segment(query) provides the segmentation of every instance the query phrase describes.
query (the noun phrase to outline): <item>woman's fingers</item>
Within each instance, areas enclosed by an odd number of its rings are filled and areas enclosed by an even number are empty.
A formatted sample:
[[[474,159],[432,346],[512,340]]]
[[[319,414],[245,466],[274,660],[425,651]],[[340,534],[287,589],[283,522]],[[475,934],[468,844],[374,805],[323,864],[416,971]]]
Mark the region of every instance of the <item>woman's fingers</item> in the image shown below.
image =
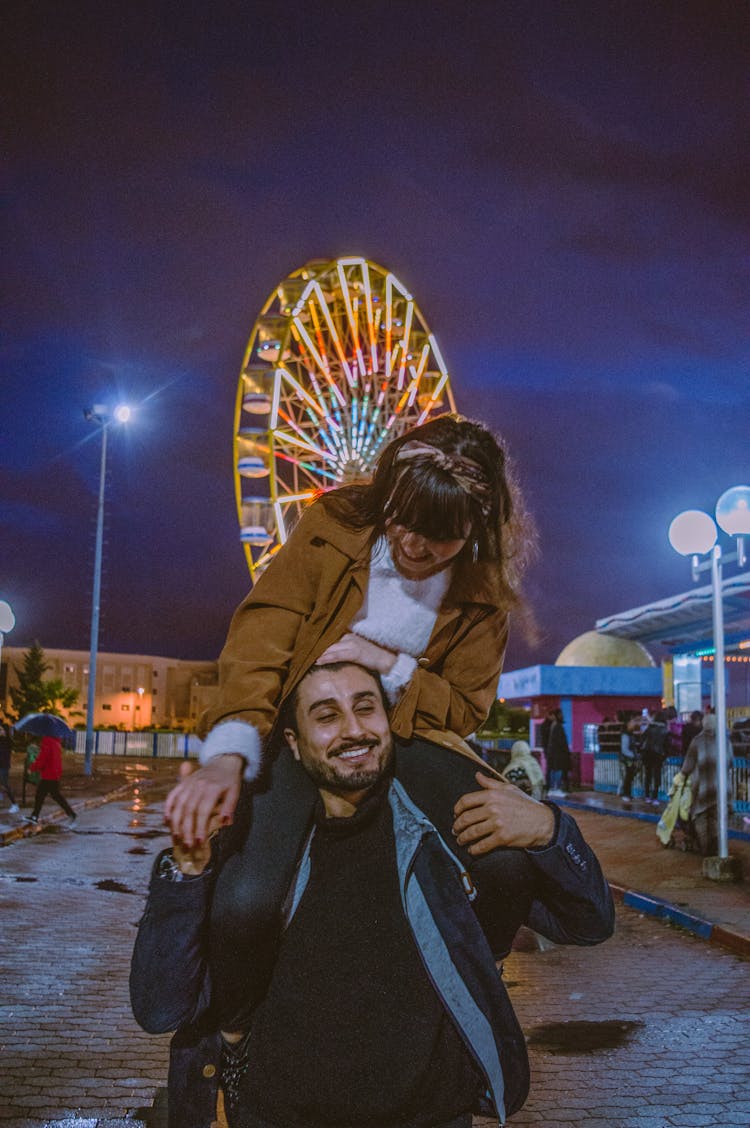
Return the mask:
[[[204,767],[183,777],[167,798],[165,805],[165,820],[169,825],[173,838],[179,840],[189,849],[195,844],[206,841],[217,820],[220,824],[232,818],[240,794],[242,758],[235,755],[222,755],[214,758]]]

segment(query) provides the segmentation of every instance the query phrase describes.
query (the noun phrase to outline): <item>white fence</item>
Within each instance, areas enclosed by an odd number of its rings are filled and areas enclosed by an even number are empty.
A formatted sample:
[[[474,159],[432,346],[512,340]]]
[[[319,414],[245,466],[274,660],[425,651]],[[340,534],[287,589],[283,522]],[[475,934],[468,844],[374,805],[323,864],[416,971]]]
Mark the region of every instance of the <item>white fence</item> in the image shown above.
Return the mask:
[[[197,758],[201,743],[197,735],[169,732],[149,732],[95,731],[94,755],[127,756],[146,758]],[[85,753],[86,733],[77,730],[74,751],[81,754]]]

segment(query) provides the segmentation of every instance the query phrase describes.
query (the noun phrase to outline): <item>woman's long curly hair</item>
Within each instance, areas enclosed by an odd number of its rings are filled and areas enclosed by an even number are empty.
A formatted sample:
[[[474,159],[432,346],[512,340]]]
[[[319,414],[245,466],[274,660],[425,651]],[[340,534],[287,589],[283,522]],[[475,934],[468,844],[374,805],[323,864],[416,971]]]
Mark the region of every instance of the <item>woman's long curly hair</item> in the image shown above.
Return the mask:
[[[457,560],[455,591],[469,593],[477,578],[476,565],[483,565],[482,574],[492,580],[498,605],[506,609],[520,602],[520,578],[536,544],[536,534],[500,442],[484,425],[455,415],[444,415],[407,432],[390,443],[380,455],[371,483],[345,486],[324,495],[323,502],[329,513],[342,524],[356,528],[373,527],[373,540],[384,534],[388,519],[430,539],[441,541],[468,538]],[[449,469],[426,457],[397,460],[401,448],[408,442],[420,442],[451,456],[467,459],[478,466],[490,489],[481,501],[461,486]]]

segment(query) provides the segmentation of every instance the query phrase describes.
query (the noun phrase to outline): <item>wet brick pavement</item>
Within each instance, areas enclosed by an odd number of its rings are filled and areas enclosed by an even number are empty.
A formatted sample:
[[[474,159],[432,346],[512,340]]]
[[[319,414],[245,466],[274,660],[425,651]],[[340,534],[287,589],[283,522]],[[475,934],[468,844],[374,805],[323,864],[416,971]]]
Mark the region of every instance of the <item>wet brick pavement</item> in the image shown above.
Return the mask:
[[[54,827],[0,850],[0,893],[3,928],[3,970],[0,1015],[0,1128],[30,1128],[78,1117],[77,1128],[107,1128],[149,1106],[166,1076],[168,1036],[154,1037],[141,1032],[130,1015],[127,994],[128,959],[153,857],[165,842],[156,791],[81,813],[75,833]],[[737,956],[627,909],[620,909],[615,939],[596,949],[517,950],[506,963],[506,975],[514,1002],[531,1043],[532,1092],[526,1107],[512,1118],[510,1125],[607,1128],[746,1128],[750,1123],[750,965]],[[474,1128],[489,1128],[490,1120],[477,1120]]]

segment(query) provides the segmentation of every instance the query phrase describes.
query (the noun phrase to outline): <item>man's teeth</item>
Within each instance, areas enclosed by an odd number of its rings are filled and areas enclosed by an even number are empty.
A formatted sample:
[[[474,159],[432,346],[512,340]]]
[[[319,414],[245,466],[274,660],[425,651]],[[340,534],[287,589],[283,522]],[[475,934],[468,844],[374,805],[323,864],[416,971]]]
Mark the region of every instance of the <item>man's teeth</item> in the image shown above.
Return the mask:
[[[339,758],[346,759],[352,759],[364,755],[369,751],[369,747],[360,747],[345,751],[339,754]]]

